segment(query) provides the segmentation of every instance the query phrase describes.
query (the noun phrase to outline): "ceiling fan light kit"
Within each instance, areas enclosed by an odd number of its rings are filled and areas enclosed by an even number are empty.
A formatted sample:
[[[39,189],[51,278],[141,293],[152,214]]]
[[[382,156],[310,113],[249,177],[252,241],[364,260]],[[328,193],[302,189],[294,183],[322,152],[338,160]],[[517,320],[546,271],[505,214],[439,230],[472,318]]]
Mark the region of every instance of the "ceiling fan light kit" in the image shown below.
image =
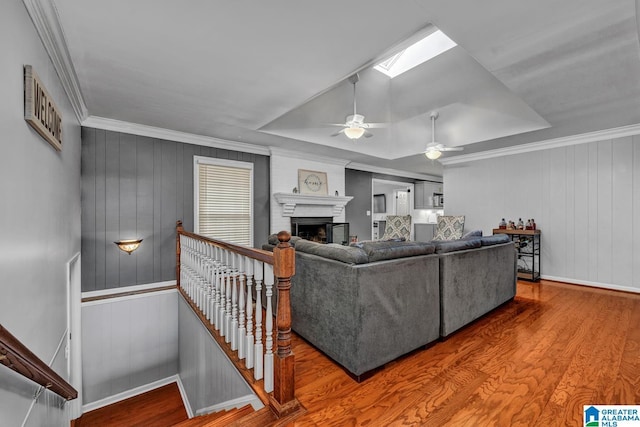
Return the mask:
[[[436,150],[427,150],[425,153],[425,155],[428,159],[432,160],[436,160],[441,157],[442,153],[440,151]]]
[[[439,115],[440,114],[436,111],[430,113],[431,122],[432,141],[426,145],[426,149],[424,153],[427,158],[431,160],[436,160],[441,157],[443,151],[461,151],[464,149],[461,147],[447,147],[442,144],[435,141],[435,122]]]
[[[356,107],[356,84],[359,80],[359,76],[357,73],[348,78],[349,82],[353,84],[353,114],[346,117],[345,123],[341,124],[332,124],[332,126],[340,126],[344,128],[330,136],[336,136],[342,133],[350,139],[355,140],[364,136],[368,138],[373,136],[372,132],[367,131],[368,128],[375,127],[382,127],[386,125],[382,123],[367,123],[364,121],[365,117],[363,115],[357,114]]]
[[[358,139],[364,135],[365,131],[365,129],[361,127],[350,127],[345,129],[344,130],[344,134],[350,139]]]

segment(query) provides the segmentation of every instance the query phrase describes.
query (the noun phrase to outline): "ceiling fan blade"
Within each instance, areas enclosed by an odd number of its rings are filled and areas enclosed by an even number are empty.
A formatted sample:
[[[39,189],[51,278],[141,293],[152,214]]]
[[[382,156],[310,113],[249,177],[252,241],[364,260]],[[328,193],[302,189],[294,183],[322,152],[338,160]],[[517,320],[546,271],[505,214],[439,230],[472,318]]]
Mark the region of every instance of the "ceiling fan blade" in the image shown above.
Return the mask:
[[[463,151],[464,148],[460,147],[446,147],[442,146],[444,147],[440,148],[440,151]]]
[[[331,135],[329,136],[334,137],[340,135],[342,132],[343,134],[345,129],[344,128],[342,129],[339,131],[338,131]]]
[[[370,132],[365,130],[364,135],[363,133],[364,137],[369,138],[373,136],[374,136],[373,133]]]
[[[388,123],[364,123],[364,126],[368,128],[384,128],[388,127]]]

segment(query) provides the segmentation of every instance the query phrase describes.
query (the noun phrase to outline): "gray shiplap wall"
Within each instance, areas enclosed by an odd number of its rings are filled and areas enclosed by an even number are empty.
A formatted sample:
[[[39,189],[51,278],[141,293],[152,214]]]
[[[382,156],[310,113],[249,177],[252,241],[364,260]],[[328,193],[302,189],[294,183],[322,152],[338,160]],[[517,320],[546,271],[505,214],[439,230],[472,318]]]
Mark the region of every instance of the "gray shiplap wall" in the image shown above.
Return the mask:
[[[246,398],[246,402],[254,399],[259,401],[251,389],[223,351],[214,340],[190,307],[183,298],[179,298],[178,319],[179,329],[179,361],[178,372],[193,413],[197,414],[202,411],[206,414],[206,409],[232,400]]]
[[[175,280],[175,221],[181,219],[186,230],[193,231],[193,156],[202,156],[252,162],[254,166],[254,235],[259,245],[259,236],[267,236],[269,229],[269,157],[194,145],[90,128],[82,128],[82,291],[88,291]],[[140,248],[130,256],[118,249],[114,241],[128,238],[144,238]]]
[[[444,174],[445,192],[447,196],[445,211],[447,215],[466,215],[465,230],[480,229],[490,234],[502,217],[507,219],[534,218],[542,233],[542,275],[560,280],[640,292],[640,136],[627,137],[446,166]]]

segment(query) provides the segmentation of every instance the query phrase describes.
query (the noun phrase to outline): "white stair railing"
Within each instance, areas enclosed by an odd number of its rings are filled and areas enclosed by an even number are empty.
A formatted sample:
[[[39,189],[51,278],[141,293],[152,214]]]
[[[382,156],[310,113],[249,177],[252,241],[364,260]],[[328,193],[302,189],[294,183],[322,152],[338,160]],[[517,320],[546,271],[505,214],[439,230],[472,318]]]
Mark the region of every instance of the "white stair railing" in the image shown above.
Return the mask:
[[[283,416],[299,405],[293,394],[293,355],[290,350],[290,329],[278,327],[278,352],[274,354],[274,295],[275,273],[278,274],[278,293],[288,301],[288,291],[294,263],[293,250],[288,244],[288,237],[271,253],[237,246],[185,232],[179,222],[178,227],[176,276],[181,290],[212,330],[216,331],[221,345],[227,343],[228,347],[252,374],[255,380],[263,380],[264,391],[274,394],[269,404],[273,410]],[[282,313],[278,306],[278,319],[284,319],[283,325],[290,325],[290,308],[286,307]],[[275,372],[275,356],[281,361],[278,365],[279,372]],[[263,289],[265,299],[263,312]]]
[[[258,380],[264,378],[265,390],[269,392],[273,390],[273,312],[272,307],[274,278],[272,265],[204,243],[188,236],[180,235],[182,253],[180,265],[181,278],[180,283],[181,287],[209,322],[230,345],[232,350],[238,350],[238,358],[245,361],[246,368],[254,368],[254,378]],[[266,312],[263,329],[262,292],[264,285]],[[255,305],[253,301],[252,288],[255,288]],[[263,331],[266,338],[263,344]]]

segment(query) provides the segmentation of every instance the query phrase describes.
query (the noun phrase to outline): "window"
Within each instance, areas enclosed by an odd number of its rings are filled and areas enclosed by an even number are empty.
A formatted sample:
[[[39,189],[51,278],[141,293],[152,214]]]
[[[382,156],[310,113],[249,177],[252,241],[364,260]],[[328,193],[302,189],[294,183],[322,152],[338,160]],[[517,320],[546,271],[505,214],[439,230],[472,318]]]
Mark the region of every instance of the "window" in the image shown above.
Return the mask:
[[[253,246],[253,163],[194,156],[194,216],[195,232],[208,237],[240,245]]]
[[[383,73],[392,78],[397,76],[437,56],[456,46],[456,43],[451,40],[441,30],[437,30],[413,44],[404,50],[374,66],[374,69]]]

